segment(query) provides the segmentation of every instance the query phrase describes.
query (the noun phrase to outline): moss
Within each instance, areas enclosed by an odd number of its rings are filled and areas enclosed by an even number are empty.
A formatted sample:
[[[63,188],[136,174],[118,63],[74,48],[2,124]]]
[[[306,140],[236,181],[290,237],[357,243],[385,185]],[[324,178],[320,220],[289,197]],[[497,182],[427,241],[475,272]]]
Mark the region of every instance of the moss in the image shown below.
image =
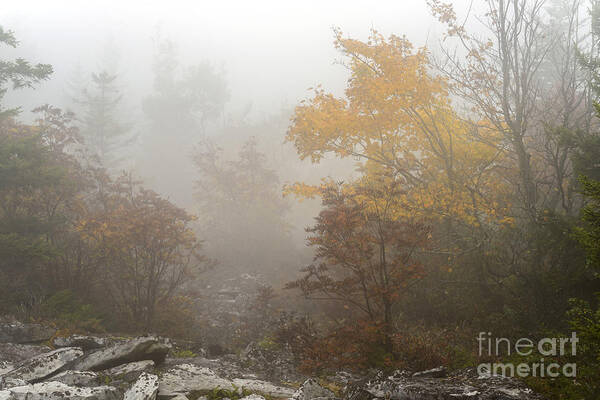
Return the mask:
[[[112,378],[110,376],[106,375],[102,376],[101,377],[102,383],[107,386],[111,384],[112,380]]]
[[[343,388],[336,383],[327,380],[319,377],[318,382],[322,387],[327,389],[333,392],[336,397],[340,398],[343,390]]]
[[[172,357],[177,358],[192,358],[197,357],[197,354],[193,352],[190,350],[185,349],[181,349],[179,350],[174,350],[172,353]]]
[[[285,386],[287,386],[295,389],[299,389],[301,386],[303,382],[297,381],[289,382],[291,381],[285,381],[281,383]]]
[[[273,338],[266,336],[268,337],[265,337],[259,342],[256,344],[263,350],[268,351],[272,351],[276,350],[279,346],[278,343],[275,342]]]

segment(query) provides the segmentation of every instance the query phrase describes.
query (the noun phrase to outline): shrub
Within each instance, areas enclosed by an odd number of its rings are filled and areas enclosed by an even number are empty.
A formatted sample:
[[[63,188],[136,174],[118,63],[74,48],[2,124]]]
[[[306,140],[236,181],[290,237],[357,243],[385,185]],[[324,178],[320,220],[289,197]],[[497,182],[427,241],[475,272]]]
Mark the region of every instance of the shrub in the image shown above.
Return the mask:
[[[585,396],[585,398],[600,398],[600,307],[593,308],[589,302],[577,299],[572,299],[569,314],[569,322],[572,330],[576,331],[580,341],[578,345],[577,352],[574,360],[577,364],[577,385],[573,385],[578,391],[580,396]],[[598,296],[600,301],[600,292]]]
[[[299,316],[294,313],[282,312],[276,324],[272,340],[280,346],[289,348],[298,364],[303,357],[306,348],[313,345],[318,336],[312,320],[307,316]]]
[[[300,369],[304,372],[311,374],[317,374],[340,369],[349,369],[358,371],[372,367],[387,369],[394,366],[394,355],[388,352],[387,349],[383,325],[367,321],[359,321],[353,324],[344,325],[323,336],[313,338],[303,346],[300,363]]]
[[[461,326],[454,329],[442,329],[429,326],[416,325],[407,327],[403,332],[395,333],[392,339],[398,366],[416,371],[429,369],[443,365],[451,369],[462,368],[475,365],[477,361],[475,350],[473,346],[475,336]]]
[[[193,300],[186,296],[177,296],[167,301],[158,305],[157,310],[155,329],[157,333],[174,338],[195,342],[200,341],[199,323],[193,307]]]
[[[82,303],[71,290],[66,289],[57,292],[45,300],[41,306],[41,311],[45,317],[54,320],[58,325],[73,331],[103,332],[105,330],[103,324],[103,319],[100,314],[96,311],[92,305]]]

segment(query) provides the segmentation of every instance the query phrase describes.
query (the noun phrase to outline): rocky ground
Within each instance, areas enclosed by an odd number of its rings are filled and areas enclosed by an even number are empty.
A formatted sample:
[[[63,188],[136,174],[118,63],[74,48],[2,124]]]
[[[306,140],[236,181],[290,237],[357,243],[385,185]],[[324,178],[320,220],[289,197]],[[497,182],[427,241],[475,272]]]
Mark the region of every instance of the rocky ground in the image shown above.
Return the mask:
[[[245,400],[269,400],[282,399],[305,400],[373,400],[377,399],[408,400],[480,399],[491,400],[542,399],[514,380],[497,377],[479,377],[472,369],[449,374],[442,368],[414,374],[398,371],[386,377],[382,372],[368,378],[341,371],[328,379],[329,386],[316,379],[304,377],[295,372],[283,356],[279,362],[260,354],[260,350],[251,346],[239,356],[229,355],[214,359],[204,357],[178,358],[173,356],[173,344],[167,339],[151,335],[132,338],[83,336],[56,337],[54,330],[40,325],[15,322],[0,322],[0,400],[17,399],[31,400],[76,399],[103,400],[123,399],[130,400],[164,399]]]

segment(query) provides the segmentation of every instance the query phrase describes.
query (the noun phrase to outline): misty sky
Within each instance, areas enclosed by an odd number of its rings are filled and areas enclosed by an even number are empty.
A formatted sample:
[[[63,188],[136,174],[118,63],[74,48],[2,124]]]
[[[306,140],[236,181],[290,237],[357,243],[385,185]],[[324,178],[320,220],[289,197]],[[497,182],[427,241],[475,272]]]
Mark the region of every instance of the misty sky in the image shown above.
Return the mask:
[[[139,108],[139,99],[151,91],[153,40],[157,35],[175,41],[183,64],[193,64],[206,60],[225,71],[232,98],[226,112],[234,114],[252,103],[252,115],[256,117],[275,113],[283,107],[291,107],[307,95],[306,89],[318,83],[338,92],[343,88],[346,77],[343,67],[333,64],[338,55],[332,45],[332,26],[339,27],[349,36],[365,39],[371,26],[385,34],[404,34],[417,45],[437,43],[440,29],[428,12],[425,0],[369,1],[265,1],[135,1],[115,0],[69,1],[65,0],[47,1],[4,1],[0,9],[0,24],[15,32],[22,45],[17,51],[1,51],[29,58],[33,61],[51,63],[56,70],[52,81],[45,83],[34,97],[25,93],[8,96],[9,101],[25,104],[25,109],[46,102],[57,104],[57,92],[65,92],[65,83],[78,65],[86,72],[96,69],[105,57],[103,53],[107,42],[112,42],[118,50],[118,68],[132,107]],[[455,1],[459,14],[468,7],[469,0]]]

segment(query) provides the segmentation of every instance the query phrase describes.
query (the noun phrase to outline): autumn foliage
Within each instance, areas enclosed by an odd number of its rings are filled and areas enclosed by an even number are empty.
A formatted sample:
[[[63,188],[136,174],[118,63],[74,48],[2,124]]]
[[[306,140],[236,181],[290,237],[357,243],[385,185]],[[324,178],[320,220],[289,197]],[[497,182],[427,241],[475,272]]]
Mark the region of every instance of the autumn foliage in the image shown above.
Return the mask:
[[[323,206],[314,226],[308,229],[308,245],[316,249],[315,262],[304,269],[304,276],[287,287],[300,289],[306,297],[339,301],[349,311],[342,324],[322,346],[335,348],[336,339],[349,346],[361,337],[380,344],[391,362],[396,356],[392,342],[399,305],[426,273],[425,262],[432,269],[448,264],[452,259],[442,255],[470,241],[472,246],[480,246],[486,235],[473,236],[473,232],[494,229],[510,223],[508,188],[500,172],[506,161],[500,136],[486,120],[472,121],[461,118],[453,108],[446,79],[432,74],[426,49],[414,49],[407,39],[391,35],[387,39],[374,30],[367,42],[344,38],[340,31],[336,31],[336,46],[344,56],[350,75],[344,97],[337,97],[320,88],[315,89],[313,97],[297,106],[286,139],[295,145],[300,157],[317,163],[329,154],[358,160],[357,169],[360,175],[355,181],[343,184],[325,180],[319,186],[297,183],[286,186],[286,192],[302,197],[321,197]],[[350,329],[355,333],[335,339]],[[362,342],[372,353],[377,353],[375,348]]]
[[[184,210],[177,207],[154,192],[142,188],[127,174],[112,182],[103,182],[98,194],[100,207],[82,220],[76,228],[81,234],[84,240],[92,249],[92,258],[96,264],[108,266],[105,272],[110,284],[107,288],[116,305],[116,310],[123,319],[133,322],[140,328],[147,329],[154,327],[158,307],[171,301],[179,287],[194,275],[205,260],[199,252],[200,244],[190,226],[194,218]]]
[[[182,321],[193,322],[189,315],[172,312],[166,319],[164,311],[174,303],[185,304],[181,287],[209,264],[200,252],[200,242],[191,228],[194,217],[152,191],[145,189],[128,174],[115,179],[109,177],[105,171],[92,166],[85,157],[80,136],[72,123],[73,116],[48,105],[36,110],[39,117],[35,125],[26,125],[9,118],[0,122],[0,196],[2,203],[0,210],[0,252],[5,255],[0,271],[3,285],[11,284],[13,290],[2,290],[12,296],[3,296],[0,308],[7,309],[13,304],[18,304],[25,316],[54,318],[75,329],[101,330],[106,325],[126,331],[150,330],[160,328],[164,332],[185,332],[183,328],[177,330],[166,327],[164,321],[170,319],[172,328]]]
[[[336,31],[336,46],[344,56],[351,74],[344,97],[339,98],[318,87],[313,97],[297,106],[286,139],[294,144],[300,157],[319,162],[326,154],[359,159],[364,179],[391,179],[404,190],[396,199],[397,205],[393,210],[394,216],[419,216],[441,220],[450,218],[466,226],[505,222],[507,202],[503,195],[507,189],[498,172],[502,165],[504,154],[499,135],[485,120],[471,122],[460,117],[452,108],[446,80],[431,73],[426,48],[415,50],[407,39],[391,35],[387,40],[375,30],[367,42],[345,38]],[[298,184],[288,189],[301,194],[310,194],[306,187]]]
[[[352,369],[364,372],[370,368],[420,370],[442,365],[461,368],[478,362],[472,346],[477,331],[512,339],[552,335],[574,329],[582,333],[582,352],[573,357],[583,365],[576,380],[548,380],[541,385],[556,388],[552,399],[597,398],[600,312],[598,305],[600,243],[600,1],[482,0],[483,14],[465,20],[444,0],[426,0],[431,12],[447,29],[434,57],[426,47],[415,47],[405,36],[384,35],[373,29],[365,40],[349,37],[334,28],[334,43],[348,76],[344,92],[336,93],[318,85],[292,110],[283,144],[281,127],[287,111],[267,122],[252,122],[251,106],[239,115],[224,107],[230,96],[223,75],[206,63],[190,69],[179,65],[172,42],[157,40],[154,93],[142,102],[145,132],[135,164],[141,173],[153,177],[153,192],[131,173],[116,174],[117,161],[130,153],[125,147],[137,137],[116,111],[121,98],[112,73],[92,76],[99,93],[83,95],[84,114],[78,117],[50,106],[37,108],[34,122],[18,122],[19,110],[0,104],[0,312],[33,319],[48,318],[70,330],[154,331],[188,339],[216,354],[255,349],[274,372],[282,357],[312,375]],[[1,59],[0,64],[0,101],[8,90],[31,87],[48,78],[51,66]],[[312,176],[301,161],[333,166],[332,158],[342,158],[340,176]],[[294,228],[307,214],[313,218],[306,229],[306,247],[297,244]],[[219,259],[221,267],[200,283],[197,274],[216,264],[205,255]],[[0,44],[16,47],[14,35],[0,27]],[[291,197],[313,200],[295,209]],[[198,219],[176,203],[193,207]],[[295,150],[300,160],[291,161],[288,152]]]
[[[375,188],[337,184],[323,188],[321,194],[324,208],[316,219],[316,224],[308,230],[308,245],[315,247],[315,262],[304,269],[304,278],[288,284],[288,288],[299,288],[307,297],[335,300],[361,311],[367,320],[380,324],[391,324],[392,308],[402,294],[424,273],[423,267],[416,257],[416,249],[425,247],[429,236],[429,230],[424,224],[407,220],[396,220],[387,215],[384,195],[391,199],[398,193],[393,193],[394,188],[379,188],[385,191],[379,191]]]

